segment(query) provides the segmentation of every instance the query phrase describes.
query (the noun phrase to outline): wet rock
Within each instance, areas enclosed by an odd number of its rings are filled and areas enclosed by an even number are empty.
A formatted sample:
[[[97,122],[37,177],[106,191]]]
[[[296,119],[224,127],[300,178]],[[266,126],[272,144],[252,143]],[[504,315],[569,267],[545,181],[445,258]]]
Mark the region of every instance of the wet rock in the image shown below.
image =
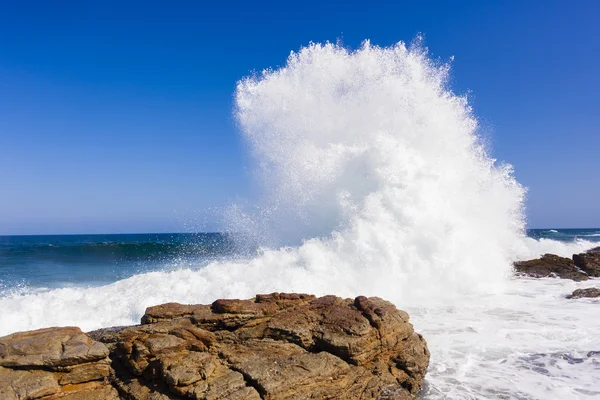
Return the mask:
[[[78,328],[68,327],[66,328],[51,328],[17,333],[0,338],[0,399],[6,400],[41,399],[53,399],[57,398],[74,400],[83,399],[119,399],[118,394],[108,381],[110,370],[109,352],[105,345],[90,338]]]
[[[600,253],[600,246],[587,250],[587,253]]]
[[[600,297],[600,288],[586,288],[584,289],[579,289],[575,290],[572,294],[567,296],[567,298],[572,299],[585,298],[583,297],[589,298],[593,298]]]
[[[573,255],[573,260],[575,265],[590,276],[595,277],[600,277],[600,252],[587,252]]]
[[[264,399],[414,399],[421,388],[429,360],[429,353],[424,338],[414,331],[407,314],[383,299],[362,297],[347,299],[331,296],[317,298],[311,295],[274,293],[247,300],[218,300],[210,305],[185,305],[173,303],[147,308],[141,325],[97,330],[87,335],[75,328],[59,328],[14,334],[0,339],[0,399],[105,399],[154,400],[183,399],[241,400]]]
[[[555,255],[551,254],[544,254],[541,258],[532,260],[516,262],[514,264],[515,271],[520,274],[537,278],[552,277],[556,277],[564,279],[571,279],[575,281],[582,281],[588,279],[588,275],[577,268],[573,260]]]

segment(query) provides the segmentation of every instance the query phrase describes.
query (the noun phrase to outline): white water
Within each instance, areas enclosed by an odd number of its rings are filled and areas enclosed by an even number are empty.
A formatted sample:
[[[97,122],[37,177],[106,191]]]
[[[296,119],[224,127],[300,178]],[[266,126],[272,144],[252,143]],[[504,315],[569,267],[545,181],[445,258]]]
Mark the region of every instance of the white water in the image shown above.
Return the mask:
[[[582,284],[559,280],[510,279],[511,262],[549,252],[569,256],[593,246],[588,242],[564,243],[548,240],[537,241],[525,237],[523,211],[524,190],[514,179],[509,165],[496,165],[477,136],[477,123],[465,97],[456,96],[447,89],[448,65],[431,63],[422,47],[406,48],[402,43],[388,49],[367,45],[354,52],[332,45],[312,45],[291,56],[286,66],[239,82],[236,94],[236,116],[258,164],[257,173],[265,192],[258,205],[248,208],[233,206],[229,213],[232,228],[245,238],[270,245],[248,261],[213,264],[201,269],[146,273],[99,288],[69,288],[0,298],[0,334],[52,325],[80,325],[84,330],[138,322],[146,306],[172,301],[188,303],[210,302],[219,297],[243,298],[270,291],[296,291],[347,296],[375,295],[388,299],[410,312],[415,326],[427,338],[432,355],[425,398],[516,398],[539,399],[591,398],[600,395],[599,363],[593,356],[573,365],[559,358],[558,354],[582,355],[600,348],[597,304],[590,300],[568,301],[563,296]]]

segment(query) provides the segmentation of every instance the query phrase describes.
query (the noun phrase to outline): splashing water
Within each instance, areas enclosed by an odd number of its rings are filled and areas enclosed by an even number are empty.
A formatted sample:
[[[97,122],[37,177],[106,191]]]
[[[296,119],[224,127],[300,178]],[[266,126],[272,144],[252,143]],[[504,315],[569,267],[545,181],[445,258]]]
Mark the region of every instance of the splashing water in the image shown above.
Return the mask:
[[[236,100],[238,118],[259,164],[265,195],[257,216],[247,213],[237,214],[243,225],[234,227],[250,236],[269,233],[278,241],[312,238],[291,251],[298,259],[293,262],[313,274],[324,272],[323,280],[337,271],[349,293],[366,292],[397,298],[408,290],[432,294],[449,285],[470,289],[498,284],[506,274],[524,236],[522,205],[524,189],[513,179],[509,165],[495,166],[475,134],[477,125],[465,98],[453,95],[446,87],[449,66],[433,64],[419,45],[409,49],[402,44],[389,48],[371,47],[367,41],[360,50],[353,52],[332,44],[310,46],[290,56],[286,67],[238,83]],[[369,280],[360,279],[366,274],[370,275]]]
[[[552,280],[516,280],[509,277],[512,261],[551,251],[565,256],[592,246],[586,241],[568,244],[525,238],[523,205],[525,190],[515,181],[510,165],[496,163],[488,154],[477,133],[477,122],[465,97],[454,95],[447,86],[449,65],[431,61],[420,43],[407,48],[402,42],[388,49],[365,44],[355,52],[333,44],[313,44],[289,56],[286,66],[239,81],[236,93],[236,117],[255,157],[263,195],[258,204],[250,209],[235,204],[229,211],[229,227],[245,240],[265,245],[258,254],[243,261],[217,262],[203,268],[141,274],[100,288],[65,288],[40,293],[14,294],[0,299],[0,334],[51,325],[80,325],[83,329],[137,323],[146,306],[172,301],[188,303],[208,302],[220,297],[243,298],[270,291],[296,291],[347,296],[377,295],[410,312],[414,325],[429,341],[432,357],[424,398],[584,398],[599,395],[598,359],[582,355],[595,349],[593,340],[600,328],[592,303],[567,301],[562,296],[582,284]],[[577,356],[581,363],[567,362]]]

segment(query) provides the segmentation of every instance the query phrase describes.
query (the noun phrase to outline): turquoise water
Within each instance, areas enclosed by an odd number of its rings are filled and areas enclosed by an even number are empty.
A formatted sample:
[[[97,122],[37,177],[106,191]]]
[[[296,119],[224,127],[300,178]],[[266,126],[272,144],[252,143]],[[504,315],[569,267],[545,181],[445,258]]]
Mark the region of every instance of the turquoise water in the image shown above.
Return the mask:
[[[241,255],[228,235],[217,233],[180,234],[127,234],[81,235],[19,236],[0,236],[0,293],[20,287],[35,288],[52,288],[78,286],[95,286],[114,282],[144,272],[172,270],[182,268],[201,268],[209,262],[217,259],[237,257]],[[571,242],[581,239],[600,243],[600,229],[535,229],[528,231],[528,235],[535,239],[549,239],[564,242]]]

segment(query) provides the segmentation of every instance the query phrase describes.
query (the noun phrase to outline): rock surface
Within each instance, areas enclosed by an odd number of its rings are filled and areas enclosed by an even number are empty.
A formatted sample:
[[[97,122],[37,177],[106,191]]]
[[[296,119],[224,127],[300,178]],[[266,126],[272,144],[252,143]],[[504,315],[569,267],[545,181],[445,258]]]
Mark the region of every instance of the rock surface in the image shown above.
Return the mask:
[[[590,276],[593,277],[600,277],[600,252],[587,252],[585,253],[577,254],[573,255],[573,260],[575,265]]]
[[[111,399],[156,400],[179,399],[299,399],[413,399],[420,389],[430,359],[425,339],[414,331],[407,314],[383,299],[361,297],[346,299],[330,296],[318,298],[310,295],[273,293],[248,300],[217,300],[211,305],[184,305],[173,303],[148,308],[139,326],[102,329],[85,335],[76,328],[56,328],[15,334],[0,339],[0,399]]]
[[[564,279],[571,279],[575,281],[582,281],[588,279],[588,275],[577,268],[573,260],[555,255],[551,254],[544,254],[541,258],[532,260],[518,262],[514,263],[515,271],[518,273],[537,278],[552,277],[558,277]]]
[[[575,290],[572,294],[567,296],[567,298],[572,299],[585,298],[583,297],[590,298],[600,297],[600,288],[586,288],[584,289],[579,289]]]
[[[101,400],[119,399],[117,392],[108,381],[110,366],[109,351],[105,345],[93,340],[78,328],[68,327],[64,328],[51,328],[13,334],[0,338],[0,400],[33,399],[61,399],[76,400],[80,399]]]

